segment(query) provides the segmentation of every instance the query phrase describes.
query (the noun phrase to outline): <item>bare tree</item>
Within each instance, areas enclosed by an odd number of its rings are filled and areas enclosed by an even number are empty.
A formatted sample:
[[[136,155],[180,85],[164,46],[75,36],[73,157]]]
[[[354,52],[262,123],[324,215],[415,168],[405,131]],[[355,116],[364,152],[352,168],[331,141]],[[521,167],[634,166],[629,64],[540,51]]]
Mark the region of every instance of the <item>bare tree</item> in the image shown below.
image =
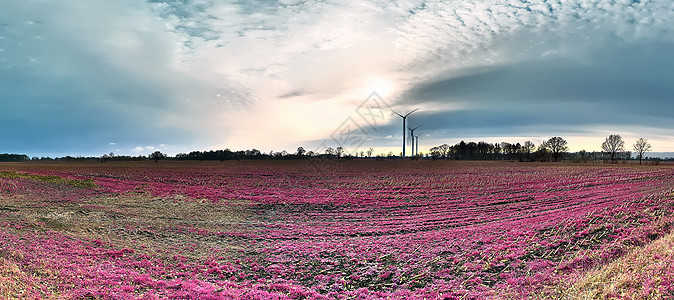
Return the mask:
[[[441,152],[438,147],[431,147],[429,150],[430,154],[434,160],[440,158],[441,156]]]
[[[296,155],[301,158],[306,152],[306,150],[301,146],[297,148],[297,150]]]
[[[609,154],[612,162],[615,162],[616,158],[615,160],[617,154],[624,151],[624,142],[621,137],[620,135],[610,135],[606,139],[602,144],[602,149]]]
[[[374,150],[374,149],[370,147],[367,151],[367,155],[368,157],[372,157]]]
[[[529,161],[531,160],[530,156],[531,152],[535,151],[536,146],[535,145],[533,142],[529,141],[525,141],[525,142],[522,148],[525,154],[526,152],[527,156],[527,160]]]
[[[568,142],[564,139],[560,137],[553,137],[544,143],[545,147],[546,148],[552,153],[553,161],[557,162],[561,155],[563,155],[568,149],[568,145],[567,147]]]
[[[325,154],[329,156],[333,156],[336,155],[336,152],[334,148],[330,147],[329,147],[325,150]]]
[[[439,146],[437,146],[439,153],[442,157],[444,159],[448,158],[451,147],[447,144],[443,144]]]
[[[340,146],[336,148],[336,154],[338,158],[341,158],[345,151],[343,147],[341,146]]]
[[[636,152],[639,159],[639,163],[641,166],[642,159],[644,154],[651,149],[651,145],[649,144],[647,139],[641,138],[637,140],[633,147]]]

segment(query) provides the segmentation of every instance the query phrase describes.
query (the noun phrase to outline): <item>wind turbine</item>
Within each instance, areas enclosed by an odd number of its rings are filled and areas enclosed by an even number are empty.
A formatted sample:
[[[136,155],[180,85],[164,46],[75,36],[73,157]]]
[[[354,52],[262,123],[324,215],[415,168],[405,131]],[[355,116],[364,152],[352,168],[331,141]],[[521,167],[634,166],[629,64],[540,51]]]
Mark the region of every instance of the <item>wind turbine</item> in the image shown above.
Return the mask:
[[[415,156],[418,155],[419,141],[418,142],[419,135],[420,137],[423,133],[424,132],[420,133],[419,134],[414,136],[415,139],[416,137],[416,149],[417,147],[416,151]]]
[[[424,125],[420,125],[414,128],[408,128],[410,131],[411,138],[412,144],[412,155],[415,156],[415,150],[414,146],[415,144],[415,140],[414,131],[419,128],[423,126]]]
[[[402,144],[402,158],[405,158],[405,151],[406,143],[405,145],[406,129],[406,119],[409,115],[419,109],[417,108],[413,110],[404,115],[397,113],[399,112],[394,111],[392,111],[403,119],[403,125],[402,130],[403,128],[403,132],[402,139],[403,137]]]

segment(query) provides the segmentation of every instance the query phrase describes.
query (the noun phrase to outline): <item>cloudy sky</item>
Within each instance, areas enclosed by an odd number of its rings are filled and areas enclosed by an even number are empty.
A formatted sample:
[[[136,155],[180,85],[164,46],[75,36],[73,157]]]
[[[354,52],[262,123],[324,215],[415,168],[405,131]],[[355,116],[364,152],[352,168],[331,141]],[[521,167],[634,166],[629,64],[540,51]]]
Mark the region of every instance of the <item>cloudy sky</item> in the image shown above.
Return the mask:
[[[373,147],[376,153],[401,150],[401,121],[389,108],[403,113],[419,107],[408,119],[410,126],[420,126],[421,152],[438,144],[472,140],[520,142],[562,136],[568,140],[572,150],[598,150],[606,135],[621,134],[629,146],[639,137],[649,138],[655,152],[674,152],[674,2],[670,0],[637,1],[607,0],[579,1],[463,1],[374,1],[256,0],[248,1],[178,0],[168,1],[108,0],[4,0],[0,14],[0,151],[42,156],[122,154],[145,155],[157,149],[169,154],[210,149],[258,149],[264,152],[286,150],[293,152],[298,146],[320,151],[324,146]],[[373,109],[382,108],[375,117],[363,114],[363,108]]]

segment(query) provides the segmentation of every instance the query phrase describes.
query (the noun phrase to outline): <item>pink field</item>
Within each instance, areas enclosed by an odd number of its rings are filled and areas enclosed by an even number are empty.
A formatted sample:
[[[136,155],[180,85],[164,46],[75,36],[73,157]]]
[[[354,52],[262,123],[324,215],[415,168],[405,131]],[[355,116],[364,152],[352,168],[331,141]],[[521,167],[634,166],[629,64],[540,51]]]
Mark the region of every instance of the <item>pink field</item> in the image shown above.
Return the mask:
[[[450,162],[398,162],[346,161],[323,173],[305,162],[268,162],[182,163],[162,161],[156,163],[52,164],[0,164],[0,298],[193,299],[463,299],[551,297],[567,282],[669,233],[674,216],[674,166],[660,166]],[[634,296],[645,288],[674,296],[674,282],[665,279],[634,288]]]

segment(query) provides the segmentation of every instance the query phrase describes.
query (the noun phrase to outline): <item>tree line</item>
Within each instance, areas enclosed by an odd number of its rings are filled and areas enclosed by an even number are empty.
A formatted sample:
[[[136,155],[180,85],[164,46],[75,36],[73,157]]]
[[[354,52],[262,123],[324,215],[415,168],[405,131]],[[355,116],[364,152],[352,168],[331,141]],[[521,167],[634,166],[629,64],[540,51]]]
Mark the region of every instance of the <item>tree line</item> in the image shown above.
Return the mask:
[[[522,144],[518,143],[513,144],[508,142],[494,143],[488,143],[483,141],[475,142],[468,142],[462,141],[454,145],[444,144],[430,148],[429,156],[433,159],[476,160],[507,160],[555,162],[564,160],[571,161],[592,161],[601,160],[615,162],[619,160],[628,160],[632,158],[632,152],[625,149],[625,143],[620,135],[610,135],[601,145],[602,151],[596,151],[590,152],[583,150],[573,153],[568,153],[568,143],[563,137],[554,137],[541,142],[538,146],[530,141],[526,141]],[[640,138],[633,145],[634,152],[641,165],[646,152],[650,151],[651,146],[647,139]]]
[[[229,149],[221,150],[199,151],[193,151],[189,153],[179,153],[174,158],[178,160],[198,160],[209,161],[240,160],[246,159],[251,160],[290,160],[316,158],[348,158],[363,157],[372,157],[374,149],[370,148],[355,154],[347,153],[343,147],[328,147],[322,152],[307,151],[304,147],[298,147],[294,154],[284,150],[276,152],[272,150],[267,153],[264,153],[257,149],[233,151]]]
[[[568,143],[563,137],[553,137],[537,145],[530,141],[514,143],[504,142],[499,143],[477,142],[468,142],[462,141],[454,145],[443,144],[438,146],[432,147],[428,153],[416,156],[411,159],[419,159],[484,160],[548,161],[552,162],[563,161],[585,162],[592,161],[609,161],[613,162],[632,159],[632,152],[625,149],[625,141],[618,135],[610,135],[601,145],[602,151],[596,151],[590,152],[583,150],[573,153],[568,152]],[[342,147],[328,147],[321,152],[307,151],[302,147],[298,147],[294,153],[290,153],[284,150],[276,152],[272,150],[266,154],[256,149],[233,151],[229,149],[202,151],[194,151],[187,153],[180,153],[173,157],[158,151],[146,155],[130,156],[111,153],[96,157],[69,156],[53,158],[47,157],[36,157],[30,158],[26,155],[20,154],[0,154],[0,162],[43,161],[87,162],[98,161],[102,162],[115,161],[141,161],[150,160],[156,162],[163,159],[189,161],[264,160],[331,159],[347,159],[362,158],[391,159],[400,158],[391,152],[374,156],[374,148],[348,154]],[[647,139],[640,138],[633,145],[634,154],[641,164],[645,154],[652,149]]]

